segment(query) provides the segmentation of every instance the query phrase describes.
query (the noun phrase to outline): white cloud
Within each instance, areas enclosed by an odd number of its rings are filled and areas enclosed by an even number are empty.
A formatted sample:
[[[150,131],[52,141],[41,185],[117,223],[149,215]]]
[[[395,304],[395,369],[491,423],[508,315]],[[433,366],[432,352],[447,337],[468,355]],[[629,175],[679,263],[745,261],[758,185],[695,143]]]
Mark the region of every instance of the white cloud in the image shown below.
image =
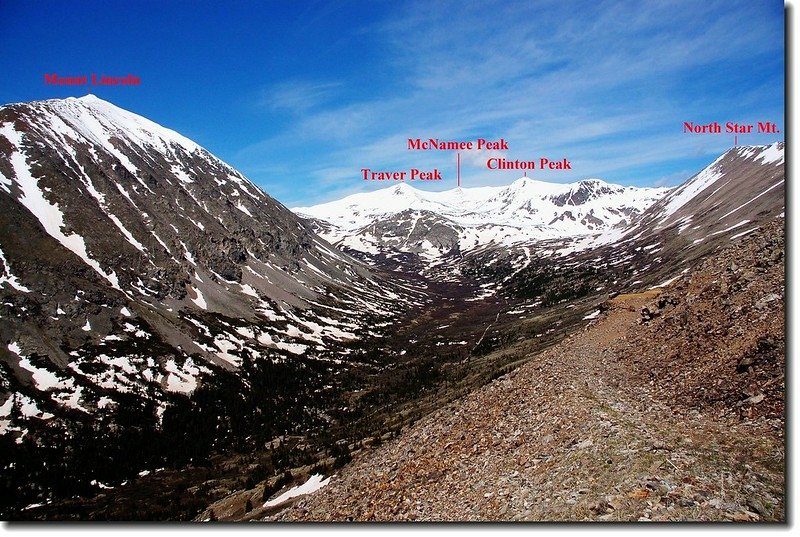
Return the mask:
[[[283,110],[296,113],[303,113],[333,98],[337,89],[342,85],[336,82],[287,81],[278,83],[263,91],[259,103],[263,107],[278,111]]]
[[[239,152],[252,161],[303,155],[293,173],[310,178],[306,190],[296,190],[294,200],[304,204],[329,200],[344,192],[377,187],[360,180],[359,169],[406,169],[410,167],[440,167],[452,181],[425,186],[438,189],[455,187],[454,154],[409,152],[405,140],[418,137],[463,140],[506,137],[510,145],[505,158],[526,160],[546,156],[570,158],[577,169],[572,173],[534,173],[549,180],[572,181],[593,175],[610,179],[630,176],[631,170],[664,163],[724,149],[732,142],[720,137],[701,141],[681,133],[682,122],[707,117],[722,121],[746,108],[748,115],[782,122],[782,81],[747,76],[761,58],[780,58],[783,50],[783,22],[760,2],[554,2],[436,2],[397,3],[395,13],[364,28],[362,34],[379,40],[384,55],[381,59],[392,79],[376,81],[376,92],[349,81],[333,83],[293,82],[271,88],[272,108],[294,112],[298,118],[278,135]],[[462,174],[471,185],[507,183],[510,174],[485,170],[486,155],[464,154]],[[665,180],[662,172],[641,179],[645,184]]]

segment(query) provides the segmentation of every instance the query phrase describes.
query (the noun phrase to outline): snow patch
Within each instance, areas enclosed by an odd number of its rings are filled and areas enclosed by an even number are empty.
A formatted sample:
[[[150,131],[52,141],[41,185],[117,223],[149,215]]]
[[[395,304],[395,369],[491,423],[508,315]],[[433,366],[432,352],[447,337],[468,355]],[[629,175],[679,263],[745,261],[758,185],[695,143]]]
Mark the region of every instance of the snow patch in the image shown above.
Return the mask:
[[[766,147],[762,152],[760,157],[756,160],[764,163],[765,164],[778,164],[783,163],[784,159],[784,149],[780,148],[778,143],[774,143]]]
[[[760,228],[758,227],[760,226],[756,226],[752,228],[734,235],[730,237],[730,241],[744,236]]]
[[[188,358],[179,369],[174,359],[171,359],[166,362],[164,369],[168,374],[166,380],[166,390],[172,392],[187,394],[191,394],[197,387],[197,378],[200,373],[200,368],[196,366],[191,358]]]
[[[236,208],[248,216],[252,218],[253,216],[247,208],[243,205],[241,201],[239,201],[236,206]]]
[[[0,285],[7,283],[13,288],[19,291],[27,293],[31,292],[31,290],[20,283],[19,279],[12,273],[8,262],[2,250],[0,248],[0,261],[2,261],[3,269],[3,274],[0,274]]]
[[[665,287],[669,285],[680,277],[680,273],[679,275],[668,279],[661,283],[653,287],[654,288],[660,288]]]
[[[325,478],[320,474],[314,474],[303,484],[293,487],[272,500],[267,501],[264,505],[265,508],[279,505],[287,501],[292,498],[313,493],[325,486],[330,482],[331,477]]]
[[[207,304],[205,299],[201,291],[197,288],[193,286],[190,286],[190,290],[196,295],[193,299],[190,293],[189,300],[192,302],[198,307],[202,309],[207,310]]]

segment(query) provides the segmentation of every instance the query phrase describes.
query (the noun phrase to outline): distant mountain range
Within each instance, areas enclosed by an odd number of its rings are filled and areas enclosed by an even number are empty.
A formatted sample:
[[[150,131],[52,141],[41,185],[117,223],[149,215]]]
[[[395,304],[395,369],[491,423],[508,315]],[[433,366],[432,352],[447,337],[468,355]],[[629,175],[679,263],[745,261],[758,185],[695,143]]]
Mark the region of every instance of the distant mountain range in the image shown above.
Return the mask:
[[[569,184],[552,184],[523,177],[508,186],[425,192],[402,184],[316,206],[293,209],[299,214],[309,217],[311,226],[333,244],[371,265],[410,274],[422,274],[431,280],[475,285],[475,299],[498,294],[510,297],[540,296],[550,284],[579,293],[620,291],[663,284],[721,247],[784,214],[784,141],[764,146],[744,146],[731,148],[679,187],[651,189],[611,185],[595,179]]]
[[[584,288],[581,292],[623,292],[661,285],[672,280],[721,248],[777,219],[783,219],[785,206],[784,141],[769,145],[737,147],[730,149],[680,186],[670,190],[626,225],[607,228],[596,233],[520,242],[507,247],[489,246],[476,249],[457,259],[444,258],[428,271],[431,276],[446,280],[450,273],[469,274],[485,288],[516,296],[530,296],[540,293],[543,282],[559,280]]]
[[[504,187],[458,188],[441,192],[422,191],[404,183],[368,193],[355,194],[329,203],[292,209],[299,215],[310,218],[313,228],[330,242],[345,249],[370,255],[404,252],[416,254],[429,260],[448,255],[462,255],[470,251],[537,243],[570,243],[563,253],[611,243],[646,227],[666,229],[680,220],[696,239],[707,230],[712,234],[725,229],[720,223],[737,228],[751,221],[746,216],[763,209],[777,207],[774,196],[784,196],[781,186],[784,142],[766,146],[734,147],[681,186],[672,188],[648,188],[626,187],[592,179],[569,184],[554,184],[523,177]],[[718,214],[717,223],[708,221],[706,214],[725,206],[729,211]]]
[[[292,209],[298,214],[314,219],[315,229],[330,242],[348,248],[373,254],[392,249],[434,257],[450,253],[456,254],[492,244],[506,246],[526,241],[581,236],[631,224],[634,218],[667,193],[668,188],[638,188],[609,184],[595,178],[570,184],[554,184],[523,177],[505,187],[458,188],[441,192],[422,191],[404,183],[369,193],[357,194],[329,203]]]

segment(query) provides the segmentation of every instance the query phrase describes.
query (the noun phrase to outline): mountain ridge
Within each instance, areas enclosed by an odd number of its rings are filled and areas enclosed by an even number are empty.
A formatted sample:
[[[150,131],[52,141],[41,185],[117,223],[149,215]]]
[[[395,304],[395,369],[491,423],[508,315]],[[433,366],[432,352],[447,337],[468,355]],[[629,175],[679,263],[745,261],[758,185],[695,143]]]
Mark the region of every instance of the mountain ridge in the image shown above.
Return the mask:
[[[292,208],[296,213],[313,219],[315,229],[331,243],[373,254],[392,248],[436,257],[449,253],[462,253],[491,243],[507,245],[535,239],[580,236],[631,223],[634,218],[671,189],[626,187],[607,183],[598,179],[588,179],[568,184],[550,183],[523,177],[505,186],[493,187],[457,188],[439,192],[422,191],[404,183],[367,193],[354,194],[335,201],[314,206]],[[432,234],[410,241],[420,222],[426,222]],[[384,241],[387,236],[403,236],[404,241]]]
[[[192,461],[217,446],[270,440],[287,429],[320,427],[335,404],[335,371],[361,362],[369,341],[380,336],[388,320],[428,300],[418,289],[376,274],[316,235],[306,223],[227,164],[178,133],[93,96],[0,106],[0,448],[18,465],[5,483],[15,491],[16,502],[47,500],[41,491],[92,490],[91,482],[122,482],[144,467]],[[65,462],[36,466],[53,454],[41,446],[69,446],[69,463],[65,475],[58,475]],[[83,446],[92,446],[102,434],[106,447],[86,453]],[[246,416],[238,415],[243,399],[249,401]],[[223,421],[236,422],[228,428],[216,425]],[[136,451],[123,459],[119,452]]]

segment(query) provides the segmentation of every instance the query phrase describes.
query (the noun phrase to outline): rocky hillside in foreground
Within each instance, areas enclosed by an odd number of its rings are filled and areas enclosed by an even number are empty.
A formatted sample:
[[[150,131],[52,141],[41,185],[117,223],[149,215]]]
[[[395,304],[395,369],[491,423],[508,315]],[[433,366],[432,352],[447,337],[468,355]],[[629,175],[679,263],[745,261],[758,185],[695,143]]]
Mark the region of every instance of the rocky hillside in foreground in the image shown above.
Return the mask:
[[[294,500],[294,505],[274,515],[276,505],[260,511],[277,520],[461,521],[465,520],[742,521],[784,521],[784,407],[785,383],[784,302],[784,219],[777,219],[746,235],[663,289],[609,299],[585,330],[531,358],[528,364],[424,419],[384,445],[364,451],[317,493]]]

